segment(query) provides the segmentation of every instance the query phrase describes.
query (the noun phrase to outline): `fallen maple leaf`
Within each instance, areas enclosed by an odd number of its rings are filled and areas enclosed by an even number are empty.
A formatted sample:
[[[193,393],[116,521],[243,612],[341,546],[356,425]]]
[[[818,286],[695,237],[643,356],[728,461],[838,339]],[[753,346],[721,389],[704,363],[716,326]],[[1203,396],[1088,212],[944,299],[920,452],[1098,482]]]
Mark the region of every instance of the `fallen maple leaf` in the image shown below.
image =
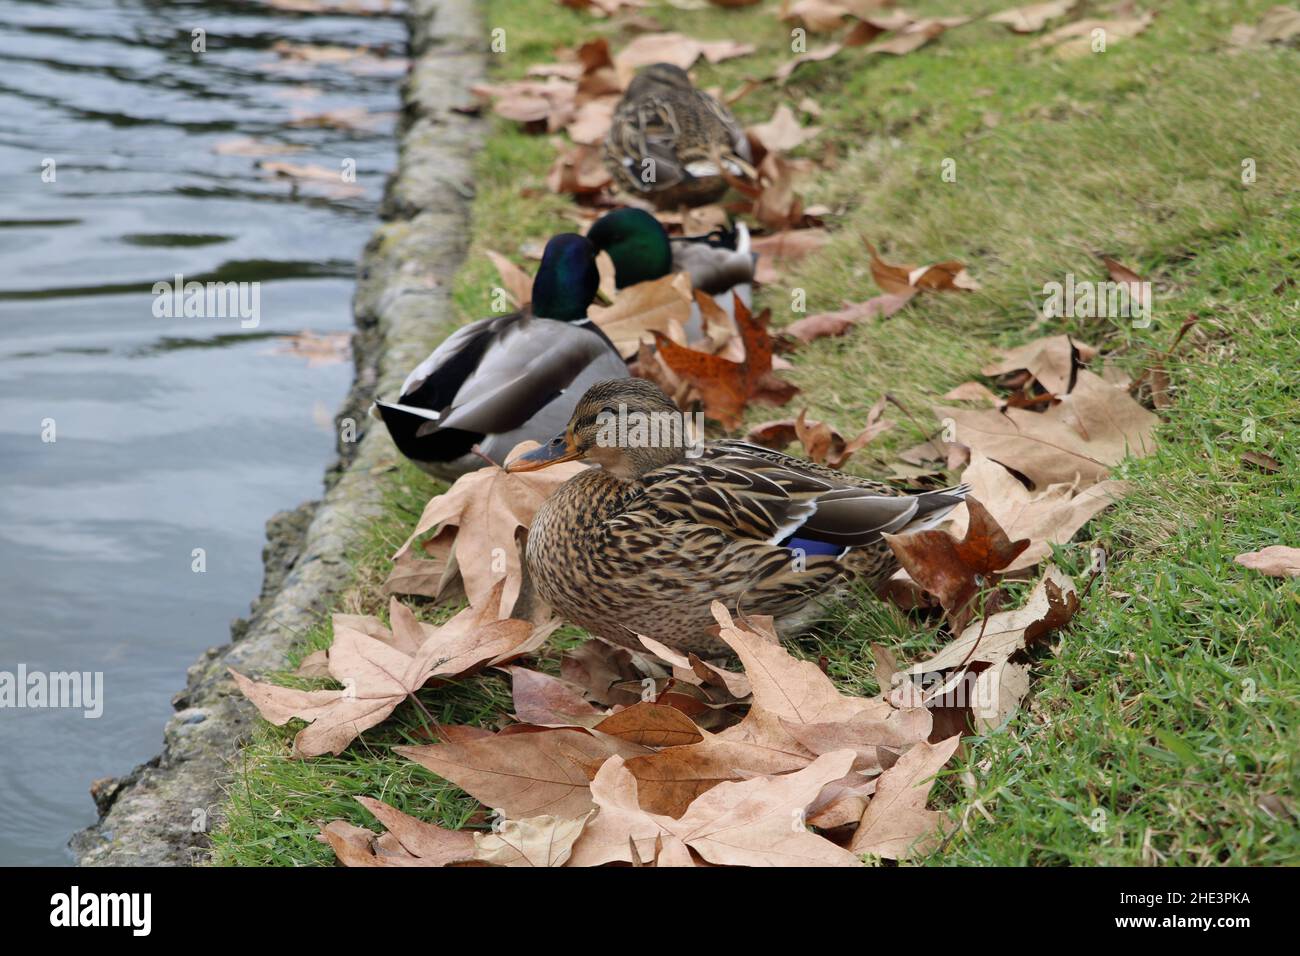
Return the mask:
[[[779,450],[783,449],[796,439],[804,448],[806,457],[817,463],[826,464],[833,468],[841,468],[853,454],[892,426],[891,422],[881,420],[885,402],[883,398],[868,413],[866,425],[858,435],[849,441],[837,429],[825,422],[808,420],[806,416],[807,410],[801,410],[797,418],[765,422],[753,427],[746,435],[746,440]]]
[[[1009,9],[989,16],[989,22],[1005,24],[1015,33],[1034,33],[1042,30],[1048,21],[1066,15],[1078,5],[1079,0],[1050,0],[1050,2],[1042,2]]]
[[[627,76],[641,67],[661,62],[671,63],[684,70],[688,69],[702,56],[712,64],[754,52],[755,45],[731,40],[701,41],[676,32],[643,34],[635,38],[615,54],[614,59],[620,70]]]
[[[961,741],[960,736],[953,736],[935,745],[920,743],[907,752],[895,765],[882,774],[849,848],[855,854],[871,853],[887,859],[904,859],[928,852],[939,839],[945,815],[939,812],[927,810],[926,805],[935,775],[948,763]]]
[[[779,232],[755,238],[751,242],[751,249],[759,258],[755,278],[757,282],[768,284],[777,281],[784,270],[807,256],[820,250],[829,240],[829,234],[823,229],[800,229]]]
[[[411,559],[404,565],[403,592],[436,597],[443,591],[448,574],[458,573],[471,606],[482,608],[500,618],[510,618],[522,586],[523,572],[518,534],[527,529],[540,505],[558,486],[585,467],[574,462],[526,473],[507,473],[497,466],[488,466],[462,476],[448,491],[429,500],[413,533],[393,557],[395,562]],[[421,550],[433,556],[435,569],[442,562],[437,592],[412,589],[413,571],[425,562],[412,558],[416,541],[433,529],[438,529],[435,538],[421,545]],[[526,441],[511,451],[508,460],[537,446]],[[393,591],[399,584],[391,576],[384,586]],[[501,585],[499,597],[493,593]]]
[[[1042,412],[1013,408],[1002,410],[935,407],[936,417],[952,421],[956,440],[973,450],[1016,470],[1039,488],[1058,483],[1080,482],[1081,487],[1101,481],[1125,455],[1140,457],[1153,453],[1155,447],[1154,430],[1159,418],[1132,399],[1126,389],[1117,388],[1087,370],[1077,370],[1074,388],[1066,395],[1058,395],[1060,403]]]
[[[777,108],[771,119],[764,123],[748,127],[747,132],[752,140],[756,140],[766,151],[790,151],[817,136],[821,131],[821,127],[811,126],[803,127],[789,106],[782,102]]]
[[[996,582],[996,576],[1031,545],[1028,539],[1012,541],[978,500],[968,495],[964,502],[969,518],[966,534],[960,541],[941,529],[933,529],[903,534],[883,534],[884,538],[908,574],[923,588],[936,596],[952,621],[954,630],[959,630],[972,612],[971,603],[985,586]]]
[[[1122,497],[1128,491],[1128,484],[1110,478],[1080,490],[1075,483],[1052,484],[1037,493],[1031,492],[1002,465],[977,452],[972,454],[970,465],[962,472],[961,481],[971,487],[971,495],[988,504],[988,511],[1009,537],[1029,539],[1030,546],[1002,570],[1009,572],[1031,567],[1050,555],[1052,544],[1062,545],[1068,543],[1077,531],[1093,517]],[[960,504],[941,527],[954,536],[964,535],[967,525],[967,509]]]
[[[996,730],[1014,714],[1028,688],[1028,671],[1011,662],[1012,657],[1028,649],[1052,631],[1068,625],[1080,607],[1080,598],[1072,579],[1050,564],[1022,608],[994,613],[985,620],[971,622],[964,631],[937,654],[906,669],[889,697],[897,705],[923,703],[936,711],[936,722],[941,711],[949,711],[957,728],[965,728],[967,716],[972,717],[979,730]]]
[[[846,303],[844,308],[839,311],[815,314],[796,321],[785,327],[782,331],[806,343],[822,337],[842,335],[857,324],[873,318],[888,318],[905,306],[916,295],[915,290],[900,294],[886,293],[858,303]]]
[[[451,782],[486,805],[500,810],[511,819],[548,814],[560,817],[575,817],[585,814],[592,806],[588,785],[600,765],[611,755],[630,757],[646,753],[649,749],[612,736],[595,737],[581,729],[558,729],[526,734],[505,734],[457,743],[398,747],[394,750]]]
[[[672,341],[657,331],[653,332],[657,353],[671,370],[698,391],[707,414],[729,428],[738,427],[744,410],[752,400],[772,405],[788,402],[798,390],[795,386],[778,378],[772,371],[773,342],[765,327],[770,309],[755,318],[741,300],[737,297],[735,318],[745,352],[744,362],[735,362],[715,355],[686,348]]]
[[[846,775],[855,756],[849,750],[821,756],[799,771],[778,776],[722,783],[696,798],[679,818],[642,810],[637,779],[617,756],[608,759],[592,782],[591,794],[599,810],[573,850],[572,865],[589,866],[618,861],[633,862],[633,851],[639,860],[656,859],[656,842],[671,836],[713,864],[748,866],[854,866],[860,863],[853,855],[806,829],[802,822],[805,809],[814,801],[825,785]]]
[[[391,644],[337,623],[328,658],[328,675],[343,684],[345,689],[307,691],[256,682],[235,671],[230,671],[241,690],[266,720],[279,727],[296,717],[310,722],[294,739],[294,753],[298,756],[313,756],[328,753],[339,754],[358,734],[381,723],[400,703],[435,676],[456,676],[510,652],[525,641],[534,628],[526,621],[502,620],[470,630],[453,620],[440,629],[420,624],[405,606],[394,601],[393,630],[404,634]],[[414,641],[419,648],[410,654],[393,645],[410,647]]]
[[[578,143],[561,152],[556,158],[547,174],[547,186],[553,192],[584,196],[599,193],[613,181],[605,167],[601,148],[595,145]]]
[[[969,21],[969,17],[957,16],[944,18],[928,18],[910,23],[888,39],[880,40],[867,46],[866,51],[870,53],[882,53],[901,56],[915,51],[951,28],[961,25]]]
[[[581,834],[589,818],[590,814],[576,818],[559,818],[549,815],[506,821],[490,833],[474,835],[476,850],[474,858],[491,865],[527,867],[562,867],[570,858],[574,844]]]
[[[1300,548],[1277,545],[1272,545],[1258,551],[1239,554],[1234,559],[1235,563],[1270,576],[1279,577],[1300,577]]]
[[[515,719],[522,723],[548,727],[591,727],[600,722],[605,716],[588,702],[574,685],[562,679],[523,667],[508,667],[512,680],[512,697]]]
[[[678,344],[685,345],[684,328],[691,316],[691,306],[694,299],[689,274],[677,272],[649,281],[637,283],[621,290],[610,307],[591,306],[588,315],[610,339],[625,359],[636,355],[643,341],[652,342],[654,332],[662,333]]]
[[[1229,40],[1234,47],[1243,47],[1275,43],[1288,43],[1300,35],[1300,9],[1280,5],[1272,8],[1265,13],[1257,25],[1253,27],[1248,24],[1240,24],[1233,26]]]
[[[909,296],[919,291],[976,291],[980,286],[966,271],[965,266],[958,262],[946,262],[924,266],[902,266],[888,264],[880,258],[874,245],[863,240],[870,254],[870,262],[873,279],[888,294]]]
[[[1097,45],[1099,41],[1107,45],[1118,39],[1131,38],[1141,34],[1154,20],[1154,12],[1148,11],[1137,16],[1106,19],[1086,19],[1067,24],[1054,30],[1035,41],[1032,45],[1036,48],[1054,47],[1053,53],[1062,58],[1069,59],[1099,51]]]
[[[1075,340],[1068,335],[1063,334],[1034,340],[1024,345],[1007,351],[995,362],[986,365],[981,369],[982,375],[1001,376],[1022,370],[1028,372],[1046,392],[1056,395],[1066,394],[1074,388],[1076,372],[1098,354],[1095,347]]]

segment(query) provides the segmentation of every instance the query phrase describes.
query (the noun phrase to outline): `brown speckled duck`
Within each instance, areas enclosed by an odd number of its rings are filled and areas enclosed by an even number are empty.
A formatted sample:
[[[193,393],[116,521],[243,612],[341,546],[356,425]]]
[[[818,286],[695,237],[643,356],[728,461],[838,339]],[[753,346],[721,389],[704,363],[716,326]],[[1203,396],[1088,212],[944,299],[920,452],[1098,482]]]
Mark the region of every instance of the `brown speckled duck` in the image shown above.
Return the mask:
[[[712,97],[694,88],[685,70],[671,64],[658,63],[645,68],[629,85],[615,111],[605,145],[605,162],[616,182],[626,191],[654,202],[660,208],[701,205],[721,198],[728,188],[719,164],[734,176],[752,175],[752,154],[743,129],[729,111]]]
[[[966,488],[910,493],[741,441],[679,441],[681,414],[657,386],[644,380],[630,379],[593,384],[579,402],[564,433],[506,465],[509,471],[533,470],[563,461],[582,460],[597,465],[570,479],[539,509],[527,539],[526,560],[534,588],[562,617],[607,640],[641,650],[638,634],[708,657],[728,652],[716,635],[709,603],[719,599],[732,611],[773,615],[782,635],[799,630],[816,617],[821,602],[851,578],[882,579],[898,567],[881,534],[919,530],[937,523],[965,496]],[[658,421],[658,440],[646,424]]]

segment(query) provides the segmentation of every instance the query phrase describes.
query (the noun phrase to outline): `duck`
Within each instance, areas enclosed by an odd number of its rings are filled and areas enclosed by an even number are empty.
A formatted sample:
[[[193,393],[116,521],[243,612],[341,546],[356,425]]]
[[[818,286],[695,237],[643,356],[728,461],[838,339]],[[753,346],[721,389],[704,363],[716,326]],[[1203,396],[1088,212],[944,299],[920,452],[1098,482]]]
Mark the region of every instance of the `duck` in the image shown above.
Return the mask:
[[[722,171],[736,177],[753,176],[752,153],[745,132],[730,111],[713,97],[695,88],[685,70],[670,63],[656,63],[645,68],[632,80],[616,107],[604,148],[605,163],[616,183],[632,194],[650,200],[660,209],[702,205],[719,200],[729,187]]]
[[[586,315],[600,285],[594,245],[583,236],[564,232],[549,239],[532,286],[531,305],[513,313],[479,319],[455,331],[407,376],[396,401],[375,400],[371,413],[382,420],[399,451],[429,475],[449,481],[491,463],[500,463],[520,441],[544,441],[569,420],[579,399],[594,383],[628,376],[627,366],[609,339]]]
[[[739,440],[708,440],[657,386],[643,379],[622,379],[593,384],[579,400],[565,429],[547,442],[505,464],[507,472],[528,472],[566,461],[582,461],[592,465],[564,482],[540,507],[526,537],[525,557],[531,587],[562,617],[604,640],[641,651],[640,635],[706,658],[727,655],[729,649],[717,636],[710,603],[720,601],[734,614],[769,614],[784,638],[808,628],[855,578],[876,584],[899,567],[883,536],[932,528],[967,495],[967,486],[923,491],[903,490]]]
[[[709,293],[734,323],[736,298],[750,308],[757,257],[752,251],[749,230],[743,222],[737,222],[731,229],[716,229],[705,235],[686,237],[670,237],[661,222],[649,212],[636,207],[625,207],[606,213],[591,226],[586,235],[599,252],[607,253],[614,267],[616,290],[620,292],[634,285],[659,279],[675,272],[687,272],[693,288]],[[688,340],[697,340],[703,333],[699,306],[692,302],[692,314],[685,330]]]

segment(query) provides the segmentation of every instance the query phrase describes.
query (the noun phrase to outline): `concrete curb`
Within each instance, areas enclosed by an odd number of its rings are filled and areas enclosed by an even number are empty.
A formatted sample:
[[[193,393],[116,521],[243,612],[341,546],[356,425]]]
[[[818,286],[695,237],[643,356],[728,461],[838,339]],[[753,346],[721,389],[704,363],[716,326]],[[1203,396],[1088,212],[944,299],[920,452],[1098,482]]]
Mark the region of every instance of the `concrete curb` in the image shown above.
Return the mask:
[[[374,393],[395,394],[406,374],[454,324],[449,284],[466,253],[473,158],[483,139],[483,122],[456,110],[473,102],[469,87],[485,78],[485,36],[475,0],[409,0],[412,66],[403,87],[404,112],[397,169],[389,183],[381,213],[383,220],[361,256],[354,304],[356,376],[339,418],[355,420],[359,441],[340,445],[340,461],[327,473],[325,499],[270,519],[263,588],[248,622],[236,622],[229,645],[209,649],[188,671],[187,687],[172,700],[178,712],[166,723],[163,753],[120,779],[98,782],[93,791],[102,814],[98,823],[74,835],[70,844],[81,865],[188,865],[208,860],[208,833],[217,823],[225,792],[233,776],[232,760],[253,724],[256,712],[235,689],[226,668],[256,675],[283,667],[296,634],[311,626],[350,577],[345,555],[358,543],[368,521],[378,514],[382,498],[370,471],[396,454],[385,430],[364,414]]]

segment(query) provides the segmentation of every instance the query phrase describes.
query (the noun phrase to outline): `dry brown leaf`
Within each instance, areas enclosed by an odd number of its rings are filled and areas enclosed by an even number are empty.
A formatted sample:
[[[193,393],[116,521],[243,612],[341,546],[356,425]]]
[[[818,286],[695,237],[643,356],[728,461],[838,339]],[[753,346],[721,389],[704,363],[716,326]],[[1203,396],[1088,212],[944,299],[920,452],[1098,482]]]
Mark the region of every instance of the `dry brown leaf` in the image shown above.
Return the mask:
[[[829,236],[824,229],[801,229],[784,231],[755,238],[751,242],[752,251],[759,256],[755,281],[764,284],[776,282],[784,270],[807,256],[820,250],[829,240]]]
[[[697,389],[707,414],[728,428],[738,427],[743,413],[751,401],[769,404],[785,404],[799,391],[796,387],[778,378],[772,371],[773,345],[765,326],[769,311],[755,318],[738,298],[735,317],[746,355],[743,362],[734,362],[719,356],[686,348],[673,342],[659,332],[653,332],[657,353],[672,372]]]
[[[981,383],[969,381],[955,387],[948,392],[944,394],[943,398],[949,400],[971,401],[997,408],[1001,401],[996,394]]]
[[[1288,43],[1300,36],[1300,9],[1279,5],[1266,12],[1257,25],[1239,24],[1233,27],[1230,38],[1231,44],[1235,47],[1243,47],[1260,45],[1272,42],[1277,43]]]
[[[858,303],[846,303],[844,308],[838,311],[811,315],[791,323],[782,331],[806,343],[822,337],[842,335],[855,325],[872,318],[887,319],[905,306],[916,294],[915,289],[901,294],[886,293]]]
[[[892,265],[883,261],[872,243],[864,242],[870,254],[870,261],[873,278],[884,292],[894,295],[911,295],[918,291],[976,291],[980,286],[966,271],[964,266],[957,262],[947,262],[923,266],[906,266]]]
[[[1035,41],[1032,45],[1037,48],[1054,47],[1053,53],[1064,59],[1076,58],[1094,52],[1094,44],[1103,39],[1107,47],[1116,40],[1135,37],[1145,31],[1154,19],[1154,12],[1149,11],[1137,16],[1106,19],[1088,19],[1072,22],[1054,30]]]
[[[987,19],[991,22],[1005,24],[1014,32],[1023,34],[1037,32],[1043,29],[1048,21],[1065,15],[1073,10],[1078,4],[1080,0],[1050,0],[1050,2],[1042,2],[1014,8],[990,15]]]
[[[1034,340],[1022,346],[1004,352],[1000,359],[983,367],[982,375],[1001,376],[1021,370],[1027,371],[1044,390],[1054,395],[1064,395],[1074,387],[1076,371],[1098,354],[1095,347],[1075,340],[1063,334]]]
[[[561,727],[572,726],[591,727],[600,722],[605,716],[585,699],[577,687],[562,679],[523,667],[506,667],[512,679],[512,697],[515,719],[522,723],[547,727]]]
[[[689,274],[676,272],[651,281],[637,283],[620,291],[610,307],[591,306],[589,316],[608,337],[625,359],[636,355],[642,342],[654,343],[654,332],[662,333],[679,345],[685,345],[683,330],[690,318],[693,295]]]
[[[745,673],[731,671],[702,661],[693,653],[686,655],[653,639],[638,634],[639,639],[654,655],[674,667],[674,677],[691,682],[691,676],[703,683],[725,688],[729,695],[737,700],[749,697],[752,692],[752,687]]]
[[[613,181],[604,165],[602,149],[598,146],[578,143],[561,152],[554,161],[547,175],[547,186],[553,192],[584,196],[599,193]]]
[[[448,491],[429,500],[413,533],[394,556],[395,562],[412,554],[417,540],[437,527],[438,535],[420,549],[446,564],[453,558],[471,606],[482,608],[500,618],[509,618],[519,596],[523,577],[518,538],[528,527],[541,503],[564,481],[583,470],[584,466],[575,462],[526,473],[507,473],[497,466],[485,467],[460,477]],[[536,447],[536,443],[524,442],[510,452],[510,459]],[[492,593],[501,584],[499,600]]]
[[[556,729],[536,733],[506,734],[458,743],[398,747],[394,750],[458,786],[485,805],[497,809],[512,819],[543,815],[572,818],[586,814],[592,806],[588,784],[602,763],[611,755],[631,757],[646,753],[648,749],[609,735],[597,737],[578,729]]]
[[[595,730],[645,747],[665,747],[682,746],[697,743],[703,739],[703,734],[690,718],[677,708],[648,701],[640,701],[635,704],[606,717],[594,726]]]
[[[903,859],[927,853],[938,841],[945,818],[944,814],[926,809],[926,803],[936,774],[948,763],[961,741],[960,736],[953,736],[935,745],[921,743],[912,748],[892,767],[882,774],[849,848],[853,854],[874,854],[887,859]]]
[[[1279,577],[1300,577],[1300,548],[1277,545],[1272,545],[1258,551],[1240,554],[1234,558],[1235,563],[1270,576]]]
[[[675,32],[642,34],[623,47],[613,58],[623,75],[629,75],[642,67],[661,62],[671,63],[684,70],[689,69],[702,55],[712,64],[728,59],[746,55],[754,51],[754,45],[730,40],[702,41]]]
[[[866,47],[867,53],[881,53],[893,55],[905,55],[918,49],[948,30],[969,21],[968,17],[957,16],[944,18],[929,18],[911,22],[889,38],[875,42]]]
[[[956,439],[970,448],[1026,476],[1039,489],[1052,484],[1080,482],[1081,487],[1100,481],[1127,454],[1138,458],[1153,452],[1155,446],[1154,431],[1158,418],[1133,400],[1124,389],[1116,388],[1086,370],[1078,370],[1075,388],[1056,405],[1041,413],[1014,408],[995,410],[936,407],[937,418],[953,420]]]
[[[633,851],[642,862],[654,858],[660,840],[673,837],[712,864],[744,866],[856,866],[860,862],[851,854],[810,831],[803,824],[804,812],[827,784],[846,775],[854,758],[851,750],[824,755],[798,771],[780,776],[721,783],[698,797],[679,818],[643,811],[636,779],[619,758],[607,760],[593,782],[591,792],[599,811],[573,850],[572,866],[591,866],[611,862],[633,862]]]
[[[964,535],[960,540],[938,528],[899,534],[883,534],[884,539],[910,577],[924,589],[937,597],[950,618],[954,630],[959,630],[975,611],[972,602],[977,595],[992,583],[1031,544],[1028,539],[1011,540],[978,499],[968,495],[963,503],[969,517]]]
[[[503,288],[516,309],[521,309],[531,302],[532,277],[502,254],[489,249],[485,252],[497,270]]]
[[[441,628],[420,624],[405,606],[394,601],[393,632],[406,632],[391,645],[345,626],[336,628],[328,659],[328,674],[344,686],[341,690],[306,691],[253,681],[233,670],[229,671],[242,691],[268,722],[281,727],[294,717],[310,722],[294,739],[295,756],[314,756],[326,753],[340,754],[357,735],[383,721],[402,701],[434,677],[460,675],[516,649],[533,629],[527,622],[507,620],[469,629],[453,620]],[[405,653],[393,644],[408,647],[418,641],[418,649],[412,654]]]
[[[902,674],[919,677],[956,669],[965,669],[971,664],[980,662],[996,665],[1031,646],[1051,631],[1065,625],[1078,610],[1080,597],[1072,579],[1053,565],[1048,565],[1026,602],[1021,608],[993,613],[986,621],[972,621],[958,637],[946,645],[936,654],[905,669]],[[906,700],[906,695],[899,695],[898,701]]]
[[[543,129],[549,132],[556,132],[568,125],[576,108],[577,83],[573,80],[551,75],[541,80],[529,79],[498,84],[480,84],[471,88],[474,94],[492,99],[494,112],[506,119]]]
[[[573,845],[580,836],[589,818],[589,814],[578,818],[560,818],[550,815],[538,816],[520,820],[508,820],[489,833],[474,833],[475,858],[487,864],[511,867],[561,867],[570,859]]]
[[[1030,491],[1003,466],[976,452],[961,477],[962,482],[971,486],[971,495],[987,505],[989,512],[1010,537],[1030,539],[1031,545],[1004,570],[1010,572],[1033,566],[1051,555],[1051,544],[1067,544],[1079,529],[1097,514],[1121,498],[1128,491],[1128,484],[1117,480],[1108,479],[1080,490],[1073,484],[1053,484],[1036,493]],[[956,537],[964,535],[967,525],[967,510],[964,504],[957,507],[941,527]]]
[[[840,43],[832,43],[825,46],[810,50],[785,61],[776,71],[774,76],[780,83],[784,84],[799,66],[805,63],[823,61],[833,57],[843,50],[844,46]]]
[[[751,138],[756,139],[766,151],[776,151],[787,152],[814,138],[821,132],[821,128],[816,126],[803,126],[788,105],[781,103],[777,108],[771,119],[764,123],[748,127],[747,132]]]

